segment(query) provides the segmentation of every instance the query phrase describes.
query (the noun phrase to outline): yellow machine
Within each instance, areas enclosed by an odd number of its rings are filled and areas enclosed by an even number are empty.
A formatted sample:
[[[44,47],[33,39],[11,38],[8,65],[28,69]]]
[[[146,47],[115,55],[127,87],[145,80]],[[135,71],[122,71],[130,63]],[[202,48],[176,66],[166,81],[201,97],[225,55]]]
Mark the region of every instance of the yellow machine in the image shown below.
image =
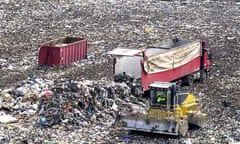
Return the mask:
[[[185,136],[188,130],[188,125],[193,124],[202,127],[206,120],[206,114],[200,112],[198,108],[198,101],[196,97],[192,94],[186,93],[178,93],[176,89],[177,88],[175,83],[163,82],[155,82],[150,85],[150,107],[146,115],[140,113],[133,115],[120,115],[120,120],[123,125],[123,127],[129,130],[141,131],[148,132],[165,134],[174,135],[180,135]]]

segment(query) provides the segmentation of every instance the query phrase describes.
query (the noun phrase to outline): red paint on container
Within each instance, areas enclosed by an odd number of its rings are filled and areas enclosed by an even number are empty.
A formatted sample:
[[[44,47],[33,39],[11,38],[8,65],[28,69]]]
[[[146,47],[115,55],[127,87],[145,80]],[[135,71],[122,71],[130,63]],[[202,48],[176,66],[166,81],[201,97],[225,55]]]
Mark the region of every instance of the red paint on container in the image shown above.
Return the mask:
[[[88,48],[87,40],[83,38],[71,37],[65,37],[49,41],[43,44],[40,48],[39,52],[39,56],[38,63],[41,65],[46,65],[50,66],[55,65],[62,65],[69,64],[76,61],[87,58],[87,46]]]

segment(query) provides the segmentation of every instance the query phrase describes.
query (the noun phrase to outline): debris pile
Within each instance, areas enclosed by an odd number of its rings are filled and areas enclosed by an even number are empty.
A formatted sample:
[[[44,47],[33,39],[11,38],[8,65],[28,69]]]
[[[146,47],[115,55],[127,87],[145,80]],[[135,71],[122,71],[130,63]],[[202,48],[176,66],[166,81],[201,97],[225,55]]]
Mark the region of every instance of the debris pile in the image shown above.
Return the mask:
[[[143,96],[143,92],[144,93],[142,88],[141,85],[141,78],[139,78],[137,79],[131,76],[124,73],[123,74],[119,74],[114,76],[114,82],[122,83],[123,82],[125,83],[129,86],[131,90],[131,94],[135,95],[136,96]]]
[[[75,81],[67,79],[58,79],[54,81],[46,80],[32,76],[26,80],[16,84],[12,88],[1,90],[1,99],[0,103],[1,117],[0,123],[4,124],[8,127],[17,126],[10,123],[17,123],[18,127],[22,126],[22,123],[32,124],[31,129],[39,129],[43,128],[56,129],[60,127],[66,127],[69,129],[82,129],[90,127],[94,125],[100,129],[101,129],[101,125],[107,128],[111,127],[114,123],[119,110],[122,105],[127,105],[128,103],[129,108],[124,108],[124,110],[131,111],[131,105],[141,104],[137,99],[130,95],[130,88],[124,83],[115,83],[107,81],[90,81],[86,80],[82,81]],[[0,133],[1,139],[15,144],[17,138],[7,139],[3,133]],[[32,139],[31,139],[27,142],[44,142]],[[5,126],[1,127],[5,129]]]

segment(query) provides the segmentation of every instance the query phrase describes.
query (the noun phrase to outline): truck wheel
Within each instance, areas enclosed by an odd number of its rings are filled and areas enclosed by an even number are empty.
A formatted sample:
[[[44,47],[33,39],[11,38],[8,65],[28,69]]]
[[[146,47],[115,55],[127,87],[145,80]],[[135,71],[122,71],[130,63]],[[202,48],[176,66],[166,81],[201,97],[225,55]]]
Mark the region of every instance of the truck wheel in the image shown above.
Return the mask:
[[[208,72],[206,70],[203,75],[203,82],[207,80],[208,76]]]
[[[200,83],[204,83],[207,79],[208,76],[206,71],[202,73],[202,78],[200,77],[199,81]]]
[[[202,75],[202,80],[200,77],[200,83],[204,83],[206,79],[206,76],[205,71]]]
[[[194,79],[193,75],[188,75],[190,76],[186,76],[183,78],[182,79],[184,85],[189,86],[193,85],[194,81]]]
[[[194,81],[194,77],[192,75],[188,75],[190,76],[187,76],[187,85],[189,86],[193,85]]]
[[[193,85],[194,81],[194,79],[193,75],[189,75],[187,76],[186,76],[181,79],[182,81],[182,85],[186,86],[190,86]]]

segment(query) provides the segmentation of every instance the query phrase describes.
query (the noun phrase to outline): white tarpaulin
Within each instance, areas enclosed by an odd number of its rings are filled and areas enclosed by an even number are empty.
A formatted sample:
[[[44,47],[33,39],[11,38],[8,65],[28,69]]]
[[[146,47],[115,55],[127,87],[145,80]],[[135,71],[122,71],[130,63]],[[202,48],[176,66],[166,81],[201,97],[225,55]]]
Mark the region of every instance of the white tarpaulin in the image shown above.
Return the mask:
[[[147,73],[154,73],[161,72],[175,68],[179,67],[191,61],[201,55],[201,43],[199,42],[193,42],[174,48],[170,49],[170,50],[159,53],[155,55],[150,56],[144,63],[144,68]]]

